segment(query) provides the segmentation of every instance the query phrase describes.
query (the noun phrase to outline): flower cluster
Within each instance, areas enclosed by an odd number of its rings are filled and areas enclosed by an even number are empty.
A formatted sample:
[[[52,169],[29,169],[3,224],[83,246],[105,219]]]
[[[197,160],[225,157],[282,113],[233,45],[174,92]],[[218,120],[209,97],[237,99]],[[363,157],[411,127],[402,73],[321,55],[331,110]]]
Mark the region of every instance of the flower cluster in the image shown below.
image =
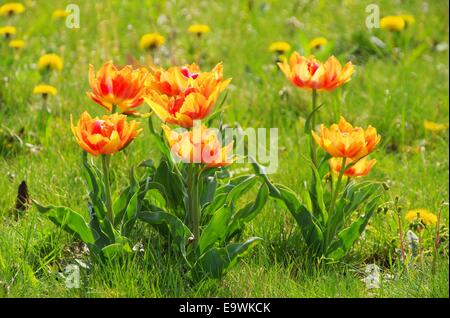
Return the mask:
[[[231,79],[223,80],[223,64],[218,64],[209,72],[202,72],[197,65],[192,64],[181,67],[171,67],[167,70],[161,69],[157,69],[150,75],[146,84],[147,90],[145,100],[150,106],[153,111],[163,122],[178,125],[185,128],[192,127],[194,121],[203,119],[210,114],[221,92],[226,88]]]
[[[381,139],[374,127],[370,126],[365,130],[360,127],[354,127],[343,118],[342,116],[338,124],[333,124],[328,128],[321,124],[319,135],[312,131],[313,137],[318,144],[333,157],[330,161],[330,165],[333,171],[338,173],[341,169],[342,158],[345,158],[345,165],[350,167],[343,173],[347,176],[363,176],[367,174],[376,162],[376,160],[366,160],[366,156],[373,151]]]

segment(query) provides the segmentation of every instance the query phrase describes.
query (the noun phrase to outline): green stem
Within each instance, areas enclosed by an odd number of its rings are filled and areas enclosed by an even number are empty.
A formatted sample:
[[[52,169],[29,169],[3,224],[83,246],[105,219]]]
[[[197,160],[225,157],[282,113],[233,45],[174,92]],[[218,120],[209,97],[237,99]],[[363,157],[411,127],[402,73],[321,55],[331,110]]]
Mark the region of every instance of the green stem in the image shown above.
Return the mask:
[[[103,174],[105,189],[105,202],[107,210],[107,217],[112,224],[114,222],[113,215],[112,203],[111,194],[110,181],[109,174],[109,170],[110,156],[108,155],[102,155],[102,162]]]
[[[344,156],[342,159],[341,167],[336,185],[336,186],[333,193],[332,194],[331,203],[330,201],[329,215],[332,215],[335,205],[338,193],[339,193],[342,181],[343,176],[346,169],[346,159]]]
[[[188,169],[188,177],[187,181],[188,191],[188,214],[190,222],[190,228],[194,238],[193,242],[194,250],[196,250],[198,245],[200,234],[200,224],[201,212],[199,192],[199,172],[195,164],[191,164],[191,165]]]
[[[317,90],[313,88],[312,92],[312,96],[311,125],[311,130],[314,130],[316,125],[315,116],[316,109],[317,105]],[[315,142],[312,136],[312,134],[310,131],[310,143],[311,159],[315,167],[317,167],[316,148]]]
[[[438,252],[440,237],[440,228],[441,216],[441,212],[442,208],[440,207],[438,214],[438,218],[436,226],[436,234],[434,243],[434,247],[432,265],[432,272],[433,276],[436,272],[436,269]]]
[[[405,260],[405,252],[403,238],[403,233],[402,224],[401,220],[400,213],[396,211],[397,213],[398,222],[399,228],[399,236],[401,251],[401,261],[404,262]]]

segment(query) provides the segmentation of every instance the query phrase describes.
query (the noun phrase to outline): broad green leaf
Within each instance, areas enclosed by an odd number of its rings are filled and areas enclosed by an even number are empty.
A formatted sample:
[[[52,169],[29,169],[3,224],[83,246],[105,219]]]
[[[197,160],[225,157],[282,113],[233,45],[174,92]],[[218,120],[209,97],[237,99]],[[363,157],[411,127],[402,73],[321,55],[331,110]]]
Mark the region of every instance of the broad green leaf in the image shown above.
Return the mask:
[[[155,209],[151,211],[139,211],[138,218],[142,221],[151,224],[159,232],[168,239],[171,239],[173,243],[178,246],[184,258],[186,258],[186,246],[192,236],[192,234],[188,227],[179,219],[175,216],[164,211],[156,207],[152,207]]]
[[[300,228],[303,237],[306,242],[312,250],[314,252],[320,251],[322,249],[324,241],[324,237],[323,232],[317,221],[312,213],[306,209],[306,207],[301,204],[299,208],[294,215],[294,216]]]
[[[183,181],[177,173],[172,170],[173,169],[166,160],[162,160],[155,173],[154,178],[154,182],[161,184],[164,188],[164,192],[168,199],[168,203],[175,211],[179,207],[184,207],[184,201],[183,201],[185,190]]]
[[[138,193],[136,192],[132,197],[129,202],[126,209],[124,216],[124,224],[122,230],[124,235],[128,235],[137,218],[138,213],[139,209],[138,197]]]
[[[225,204],[229,203],[238,199],[238,197],[250,189],[254,185],[257,180],[256,175],[246,175],[233,178],[226,184],[217,187],[215,195],[213,201],[211,202],[203,208],[202,215],[204,217],[211,215]]]
[[[110,239],[103,231],[101,227],[100,222],[94,210],[93,206],[89,202],[88,207],[88,209],[90,217],[90,220],[89,225],[94,236],[95,240],[95,246],[101,249],[102,248],[107,245],[111,243]],[[112,235],[112,230],[111,233]]]
[[[328,215],[326,207],[324,202],[323,193],[322,180],[316,167],[311,161],[307,160],[313,172],[314,176],[313,188],[311,192],[311,197],[313,205],[313,212],[315,216],[319,215],[323,225],[328,221]],[[316,214],[316,209],[320,210],[318,212]]]
[[[85,173],[85,178],[88,185],[89,191],[89,195],[91,199],[94,209],[98,215],[98,219],[103,219],[106,214],[106,210],[104,206],[102,199],[101,201],[101,196],[103,192],[103,183],[99,177],[93,166],[90,165],[87,158],[87,153],[83,151],[82,160],[83,164]]]
[[[101,249],[103,254],[107,259],[111,260],[125,253],[132,253],[132,250],[128,244],[129,243],[114,243],[104,247]]]
[[[195,280],[201,280],[205,275],[215,278],[221,278],[231,267],[235,265],[239,258],[243,257],[252,248],[259,242],[263,240],[260,238],[254,237],[242,243],[234,243],[222,248],[214,247],[208,250],[203,254],[200,257],[194,265],[191,271]]]
[[[202,208],[213,201],[217,186],[217,181],[215,177],[213,176],[208,176],[203,178],[204,182],[202,184],[202,191],[200,200]]]
[[[202,253],[207,249],[212,246],[215,242],[224,238],[227,233],[228,225],[230,221],[232,212],[231,207],[227,206],[223,206],[222,208],[215,212],[210,221],[206,227],[203,231],[200,237],[199,243],[200,253]]]
[[[357,239],[358,239],[365,229],[366,226],[372,216],[376,210],[378,205],[378,200],[379,196],[375,196],[367,205],[365,209],[365,214],[361,216],[355,221],[347,228],[338,233],[338,239],[331,244],[326,253],[326,257],[334,260],[338,260],[347,254]]]
[[[66,231],[77,236],[79,238],[84,242],[88,244],[95,244],[95,238],[89,226],[85,220],[81,215],[74,211],[66,207],[49,205],[47,206],[41,206],[38,202],[34,201],[33,202],[39,211],[44,214],[54,223],[62,228]]]
[[[254,219],[257,215],[262,209],[266,203],[269,195],[269,191],[267,186],[264,182],[260,187],[255,201],[249,203],[233,215],[231,222],[228,229],[227,239],[229,239],[238,232],[242,230],[245,224]]]

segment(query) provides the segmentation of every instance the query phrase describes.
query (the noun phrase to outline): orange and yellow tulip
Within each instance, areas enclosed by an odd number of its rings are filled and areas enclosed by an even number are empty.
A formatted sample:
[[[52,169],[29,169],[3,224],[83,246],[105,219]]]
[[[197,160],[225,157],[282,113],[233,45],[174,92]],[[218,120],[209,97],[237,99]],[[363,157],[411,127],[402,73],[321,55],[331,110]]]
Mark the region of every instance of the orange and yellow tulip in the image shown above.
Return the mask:
[[[150,106],[154,113],[164,122],[178,125],[182,127],[193,127],[193,120],[200,120],[208,116],[211,112],[220,94],[226,87],[229,83],[231,79],[223,80],[223,68],[220,62],[211,72],[201,72],[198,66],[194,64],[181,67],[172,67],[166,70],[160,69],[156,69],[150,76],[146,84],[147,88],[147,92],[145,100]]]
[[[77,142],[85,151],[95,156],[102,155],[113,154],[119,151],[128,145],[143,129],[138,129],[138,123],[134,121],[127,122],[127,116],[125,115],[115,113],[110,115],[106,115],[100,118],[93,118],[86,112],[84,112],[76,126],[72,123],[71,127]]]
[[[320,128],[320,135],[318,135],[312,130],[312,136],[319,146],[326,151],[333,157],[342,157],[349,158],[353,160],[357,160],[367,155],[374,150],[377,145],[381,140],[381,136],[377,134],[376,128],[370,126],[365,130],[360,127],[354,127],[343,118],[342,116],[338,124],[334,124],[327,128],[322,124]]]
[[[111,61],[102,66],[100,70],[96,74],[92,65],[90,65],[89,74],[89,82],[92,92],[86,93],[92,100],[111,112],[116,106],[123,114],[137,114],[136,108],[142,104],[144,100],[143,96],[145,91],[144,83],[148,74],[147,70],[143,68],[135,70],[129,65],[119,70]]]
[[[204,126],[196,126],[193,130],[180,132],[170,129],[167,125],[163,125],[162,127],[170,147],[173,154],[186,163],[200,163],[205,164],[206,168],[222,167],[231,164],[233,160],[231,153],[233,149],[233,144],[232,142],[223,148],[215,131],[209,129]]]
[[[361,177],[367,175],[375,164],[377,159],[367,160],[366,158],[362,158],[355,163],[344,171],[344,175],[348,177]],[[330,158],[329,163],[331,170],[334,174],[339,174],[342,168],[342,158],[335,158]],[[348,165],[352,162],[351,159],[346,158],[345,164]]]
[[[312,56],[308,58],[301,56],[298,52],[294,52],[286,62],[278,63],[279,67],[292,84],[300,88],[307,89],[311,89],[331,91],[346,83],[350,80],[354,70],[353,64],[349,62],[342,67],[339,61],[332,55],[324,64]]]

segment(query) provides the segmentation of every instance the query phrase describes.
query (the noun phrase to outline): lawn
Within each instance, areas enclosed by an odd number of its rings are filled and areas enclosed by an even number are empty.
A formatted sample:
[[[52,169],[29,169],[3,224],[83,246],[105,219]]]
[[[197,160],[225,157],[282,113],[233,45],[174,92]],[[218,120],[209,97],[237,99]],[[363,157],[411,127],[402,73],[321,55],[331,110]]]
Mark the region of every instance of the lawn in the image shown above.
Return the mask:
[[[292,0],[180,1],[162,0],[42,1],[24,0],[25,12],[12,16],[0,16],[0,26],[13,25],[18,31],[9,37],[25,40],[25,47],[18,49],[9,48],[10,39],[0,33],[0,257],[0,297],[420,297],[449,297],[448,208],[449,182],[449,65],[448,1],[422,1]],[[94,116],[102,116],[106,110],[89,99],[89,63],[97,70],[110,59],[119,66],[155,64],[164,68],[197,62],[204,71],[223,61],[224,77],[233,79],[217,102],[224,108],[220,120],[230,126],[278,128],[278,170],[268,178],[299,192],[311,173],[307,161],[308,139],[304,129],[311,106],[311,92],[292,85],[276,65],[277,53],[269,51],[270,43],[286,40],[291,46],[290,52],[313,53],[322,61],[333,55],[343,64],[351,60],[356,69],[350,81],[333,91],[319,92],[318,103],[324,105],[316,114],[316,123],[332,124],[338,122],[341,115],[356,126],[374,126],[383,139],[371,156],[378,161],[364,180],[382,181],[384,188],[380,204],[363,233],[346,256],[334,263],[320,262],[310,256],[310,250],[296,222],[282,202],[270,199],[259,214],[243,229],[242,238],[259,237],[263,240],[220,279],[206,278],[194,283],[187,275],[180,255],[148,224],[136,222],[129,240],[139,248],[117,260],[95,262],[78,239],[59,228],[33,206],[21,212],[15,211],[19,185],[25,180],[31,198],[41,203],[68,206],[87,217],[86,202],[88,198],[82,170],[82,152],[71,130],[71,115],[75,123],[85,110]],[[156,163],[160,157],[158,145],[149,131],[146,118],[136,118],[144,129],[128,148],[112,157],[113,188],[123,189],[128,181],[129,169],[151,157]],[[401,31],[391,31],[381,28],[368,29],[366,21],[371,13],[365,10],[369,4],[378,5],[380,16],[407,14],[415,18]],[[419,230],[410,225],[404,215],[414,209],[425,209],[440,217],[439,248],[435,248],[436,225]],[[37,69],[38,59],[47,52],[62,56],[64,69],[43,75]],[[67,28],[65,18],[52,17],[53,11],[75,3],[80,11],[79,28]],[[156,31],[166,38],[163,45],[150,51],[143,51],[138,44],[142,36]],[[44,82],[57,88],[57,95],[46,97],[47,123],[42,125],[43,97],[32,92],[35,86]],[[67,265],[78,265],[81,282],[78,288],[67,288]],[[191,24],[208,24],[210,32],[198,36],[187,31]],[[328,42],[320,48],[308,51],[309,40],[324,36]],[[252,172],[252,166],[235,163],[228,168],[232,173]],[[402,262],[398,220],[402,223],[407,260]],[[374,263],[377,267],[375,288],[366,282]],[[414,252],[418,244],[412,236],[420,237],[421,256]],[[138,109],[150,113],[149,104],[143,103]],[[153,114],[154,127],[159,130],[159,119]],[[254,198],[256,189],[244,196]],[[425,119],[438,125],[424,125]]]

